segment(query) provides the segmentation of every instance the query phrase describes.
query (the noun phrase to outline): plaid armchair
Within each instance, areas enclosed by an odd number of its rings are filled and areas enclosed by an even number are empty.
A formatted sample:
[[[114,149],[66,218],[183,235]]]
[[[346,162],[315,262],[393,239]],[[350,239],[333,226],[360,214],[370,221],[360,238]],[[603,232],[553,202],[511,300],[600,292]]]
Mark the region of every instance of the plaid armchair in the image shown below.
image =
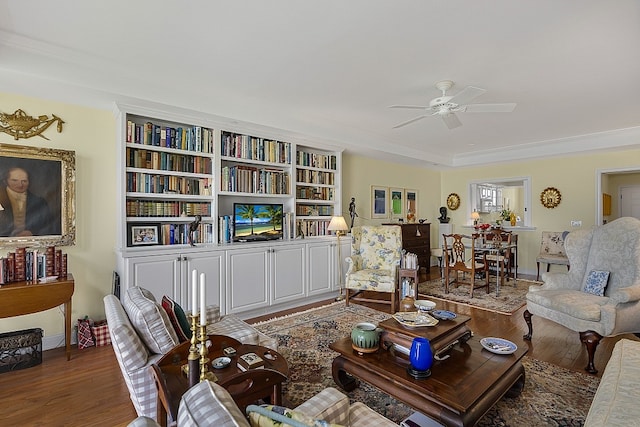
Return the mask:
[[[392,314],[396,310],[397,278],[397,273],[400,263],[402,252],[402,235],[401,226],[393,226],[366,226],[354,227],[351,232],[352,236],[352,245],[351,256],[345,259],[349,266],[346,276],[346,305],[348,306],[351,299],[358,301],[367,301],[380,303],[385,301],[364,298],[355,296],[364,291],[391,293],[390,305]]]
[[[177,425],[183,427],[203,425],[221,427],[248,427],[258,425],[284,425],[276,421],[270,422],[268,416],[258,416],[266,411],[257,412],[251,405],[247,409],[251,422],[247,418],[239,409],[228,392],[222,387],[210,381],[203,381],[188,390],[183,396],[179,405]],[[291,411],[296,413],[289,422],[285,419],[285,425],[300,425],[300,419],[324,420],[329,423],[350,427],[367,427],[372,426],[385,427],[398,426],[360,402],[350,404],[347,396],[334,388],[328,387]],[[145,417],[140,417],[130,423],[128,427],[154,427],[158,426],[155,421]]]

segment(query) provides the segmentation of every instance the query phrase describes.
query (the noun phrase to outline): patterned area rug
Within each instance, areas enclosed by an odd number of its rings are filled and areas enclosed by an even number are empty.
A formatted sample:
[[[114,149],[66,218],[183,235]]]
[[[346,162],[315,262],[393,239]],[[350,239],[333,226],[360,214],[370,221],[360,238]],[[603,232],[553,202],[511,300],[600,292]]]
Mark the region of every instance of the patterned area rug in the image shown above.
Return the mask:
[[[495,277],[491,277],[490,282],[490,293],[486,294],[486,289],[478,289],[474,291],[474,297],[470,298],[469,285],[450,285],[449,289],[449,293],[445,293],[443,282],[439,279],[419,283],[418,288],[419,294],[425,295],[431,298],[454,302],[504,314],[510,315],[526,304],[525,296],[528,291],[530,285],[540,285],[543,283],[522,279],[518,279],[514,287],[514,280],[506,281],[500,287],[500,294],[496,297],[495,288]]]
[[[356,322],[367,321],[375,323],[389,318],[388,314],[354,304],[347,308],[343,302],[338,302],[326,306],[254,324],[261,331],[278,339],[279,351],[289,362],[290,376],[284,387],[285,397],[294,408],[328,386],[337,387],[331,376],[331,362],[338,355],[327,347],[331,342],[349,335],[352,327]],[[598,378],[525,357],[523,363],[526,373],[525,387],[521,395],[515,398],[502,398],[477,424],[486,427],[582,426],[599,382]],[[397,423],[413,412],[411,408],[364,382],[360,382],[360,386],[348,394],[352,402],[361,401],[381,414]]]

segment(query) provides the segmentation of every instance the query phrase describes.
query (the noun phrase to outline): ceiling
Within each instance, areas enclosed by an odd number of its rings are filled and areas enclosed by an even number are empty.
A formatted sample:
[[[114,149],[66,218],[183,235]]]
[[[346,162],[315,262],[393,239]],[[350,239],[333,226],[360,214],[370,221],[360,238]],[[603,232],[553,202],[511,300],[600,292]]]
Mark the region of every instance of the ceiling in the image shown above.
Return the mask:
[[[4,91],[108,109],[114,101],[131,102],[131,98],[195,110],[229,119],[230,123],[256,124],[265,129],[280,129],[300,143],[320,141],[366,155],[437,168],[456,167],[608,149],[636,148],[640,146],[640,3],[636,0],[542,0],[525,2],[509,0],[400,0],[246,1],[193,0],[189,1],[115,0],[96,2],[67,0],[0,0],[0,89]],[[441,93],[433,84],[444,79],[456,82],[448,94],[454,94],[470,85],[487,90],[472,103],[518,103],[513,113],[458,113],[463,126],[450,131],[438,117],[429,117],[398,129],[392,127],[423,113],[416,110],[389,109],[392,104],[426,105]],[[20,107],[0,105],[2,113]],[[35,115],[51,112],[26,112]]]

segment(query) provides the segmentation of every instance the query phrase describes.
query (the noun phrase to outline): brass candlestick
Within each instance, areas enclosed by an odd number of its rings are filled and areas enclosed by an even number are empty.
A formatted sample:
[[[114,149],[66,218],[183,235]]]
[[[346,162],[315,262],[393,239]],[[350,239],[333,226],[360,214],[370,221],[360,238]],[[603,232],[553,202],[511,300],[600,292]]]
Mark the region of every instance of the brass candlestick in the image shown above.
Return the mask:
[[[200,324],[199,327],[200,333],[199,337],[200,345],[200,382],[205,381],[203,380],[217,381],[217,378],[213,372],[209,372],[207,365],[209,363],[207,343],[206,324]]]
[[[193,387],[195,385],[199,382],[199,375],[200,371],[199,366],[199,361],[200,355],[197,347],[198,339],[198,329],[197,324],[198,314],[192,314],[187,317],[189,318],[192,335],[191,340],[191,345],[189,350],[188,361],[188,375],[189,387]]]

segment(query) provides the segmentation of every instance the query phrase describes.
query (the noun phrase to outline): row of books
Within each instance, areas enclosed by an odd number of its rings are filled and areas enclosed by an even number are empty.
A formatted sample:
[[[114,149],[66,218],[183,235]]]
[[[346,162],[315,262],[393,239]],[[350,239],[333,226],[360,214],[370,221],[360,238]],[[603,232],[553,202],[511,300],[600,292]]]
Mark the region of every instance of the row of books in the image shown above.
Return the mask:
[[[314,184],[335,185],[335,174],[331,172],[324,172],[312,170],[304,169],[296,169],[296,176],[297,182],[300,182]]]
[[[221,156],[232,157],[242,159],[255,160],[276,163],[291,164],[291,143],[271,140],[244,135],[226,132],[222,132],[221,147]]]
[[[289,194],[290,182],[289,174],[278,169],[259,168],[237,165],[239,166],[224,166],[221,170],[221,181],[220,187],[221,191],[242,192],[260,194]]]
[[[333,211],[333,206],[321,205],[307,205],[298,204],[296,207],[296,214],[299,216],[331,216]]]
[[[203,217],[207,217],[211,216],[211,206],[209,203],[195,202],[159,201],[152,201],[131,199],[127,199],[126,204],[126,212],[128,217],[173,217],[201,215]]]
[[[298,237],[317,236],[322,236],[329,235],[332,233],[327,229],[331,220],[310,220],[298,219],[297,222],[297,231]]]
[[[211,187],[212,183],[212,179],[208,178],[191,178],[172,175],[160,175],[135,172],[126,172],[126,192],[138,192],[159,194],[166,193],[189,195],[211,195],[212,191]]]
[[[213,153],[214,137],[214,130],[198,126],[186,127],[172,127],[155,124],[151,122],[147,122],[140,124],[128,119],[126,133],[126,142],[140,144],[207,153]]]
[[[337,156],[333,155],[325,155],[316,153],[312,153],[303,151],[298,151],[296,157],[296,165],[301,166],[314,167],[319,168],[335,170],[337,169]]]
[[[180,224],[162,224],[161,229],[161,235],[159,241],[164,245],[189,244],[188,234],[190,224],[186,223]],[[209,223],[200,223],[198,229],[192,235],[194,243],[213,243],[213,225]]]
[[[213,161],[210,157],[203,157],[155,151],[126,147],[126,163],[128,167],[151,169],[165,171],[207,174],[211,174]]]
[[[329,187],[315,187],[297,186],[296,191],[296,199],[317,200],[321,200],[330,201],[334,200],[334,189]]]
[[[48,277],[56,276],[66,278],[67,274],[67,254],[63,254],[61,249],[57,249],[52,245],[43,250],[34,249],[28,251],[25,247],[18,248],[13,252],[9,252],[6,257],[0,257],[0,285],[15,282],[36,282],[41,279]]]

